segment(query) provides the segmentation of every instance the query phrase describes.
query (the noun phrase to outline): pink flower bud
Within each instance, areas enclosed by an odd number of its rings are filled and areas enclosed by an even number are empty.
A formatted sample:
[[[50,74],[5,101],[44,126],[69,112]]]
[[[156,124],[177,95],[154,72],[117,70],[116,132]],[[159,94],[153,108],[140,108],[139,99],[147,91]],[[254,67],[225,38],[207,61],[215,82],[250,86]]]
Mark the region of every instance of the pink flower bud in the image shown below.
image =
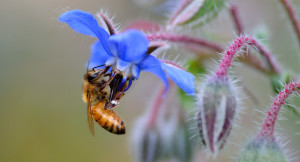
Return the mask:
[[[215,75],[206,80],[202,88],[198,97],[198,105],[197,103],[198,112],[197,116],[198,122],[199,133],[204,145],[208,147],[212,153],[217,154],[218,150],[222,149],[229,135],[232,128],[232,123],[236,110],[237,105],[237,101],[232,83],[227,77],[223,77]]]

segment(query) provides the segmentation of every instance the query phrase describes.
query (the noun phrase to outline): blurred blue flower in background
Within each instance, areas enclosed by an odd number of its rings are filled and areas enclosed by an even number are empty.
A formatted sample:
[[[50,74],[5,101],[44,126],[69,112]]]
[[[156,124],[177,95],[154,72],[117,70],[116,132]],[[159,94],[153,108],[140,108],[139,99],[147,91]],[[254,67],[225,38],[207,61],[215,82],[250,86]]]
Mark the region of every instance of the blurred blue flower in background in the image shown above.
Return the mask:
[[[136,30],[129,30],[125,32],[112,35],[109,35],[103,28],[99,26],[97,20],[90,13],[79,10],[73,10],[64,13],[59,17],[59,21],[66,23],[73,29],[79,33],[91,36],[92,37],[96,37],[99,39],[91,46],[91,55],[88,67],[90,69],[98,67],[102,65],[119,74],[122,74],[124,82],[127,80],[131,81],[139,78],[140,71],[146,71],[154,74],[162,80],[168,90],[168,82],[167,75],[182,89],[188,94],[194,95],[195,91],[194,80],[195,80],[193,75],[177,67],[170,64],[164,63],[155,57],[146,53],[149,46],[149,42],[145,35],[141,32]]]

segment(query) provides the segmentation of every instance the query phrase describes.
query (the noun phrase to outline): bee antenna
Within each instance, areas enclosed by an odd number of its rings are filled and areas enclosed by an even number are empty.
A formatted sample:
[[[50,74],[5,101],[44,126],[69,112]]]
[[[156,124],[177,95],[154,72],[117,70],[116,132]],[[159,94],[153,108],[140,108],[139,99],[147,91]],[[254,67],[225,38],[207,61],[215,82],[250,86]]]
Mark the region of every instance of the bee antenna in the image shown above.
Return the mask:
[[[106,66],[104,64],[102,65],[96,66],[92,68],[93,70],[94,72],[96,67],[97,68],[99,67]]]

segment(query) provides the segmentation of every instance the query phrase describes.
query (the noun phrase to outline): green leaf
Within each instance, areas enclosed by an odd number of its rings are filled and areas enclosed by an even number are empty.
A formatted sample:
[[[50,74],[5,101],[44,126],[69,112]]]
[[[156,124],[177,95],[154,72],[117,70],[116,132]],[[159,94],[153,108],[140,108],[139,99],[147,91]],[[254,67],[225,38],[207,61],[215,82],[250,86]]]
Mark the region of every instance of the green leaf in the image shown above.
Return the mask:
[[[196,76],[200,75],[198,74],[203,74],[207,71],[200,60],[191,60],[186,63],[187,67],[187,71],[191,73]],[[195,101],[193,97],[188,95],[183,91],[180,88],[179,93],[182,105],[187,110],[195,109],[194,108]],[[197,77],[196,80],[197,82]]]
[[[277,94],[283,89],[285,84],[290,82],[291,77],[290,74],[277,74],[279,75],[275,75],[271,76],[271,83],[274,93]]]

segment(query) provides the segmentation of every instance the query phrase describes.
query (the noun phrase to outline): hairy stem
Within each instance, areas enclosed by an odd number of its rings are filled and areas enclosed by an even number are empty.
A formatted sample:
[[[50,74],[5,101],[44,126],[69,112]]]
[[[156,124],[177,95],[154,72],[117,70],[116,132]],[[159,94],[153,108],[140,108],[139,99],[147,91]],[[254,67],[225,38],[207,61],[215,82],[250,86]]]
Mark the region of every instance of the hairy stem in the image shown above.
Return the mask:
[[[261,54],[262,55],[264,56],[268,63],[273,73],[278,73],[280,72],[279,67],[277,63],[269,51],[264,48],[260,43],[256,41],[253,37],[249,36],[240,36],[242,37],[238,37],[229,47],[225,53],[223,58],[216,73],[216,75],[221,76],[227,76],[229,67],[230,67],[234,57],[240,50],[247,46],[253,46],[257,48]]]
[[[233,19],[234,21],[235,27],[239,35],[243,34],[244,33],[244,29],[239,16],[238,14],[238,10],[237,6],[233,5],[231,5],[230,11]]]
[[[261,133],[260,131],[259,136],[270,137],[268,138],[273,138],[274,129],[276,120],[278,117],[279,112],[282,105],[285,104],[286,99],[288,98],[291,93],[300,89],[300,81],[296,82],[289,83],[288,85],[285,86],[285,87],[277,96],[274,100],[272,105],[270,109],[268,111],[264,122],[262,126]]]
[[[184,35],[179,35],[171,34],[167,33],[167,34],[162,33],[160,34],[156,34],[148,35],[147,37],[149,41],[155,41],[159,40],[168,41],[176,43],[181,43],[186,45],[185,48],[187,48],[190,46],[202,46],[210,49],[211,50],[218,52],[223,52],[224,50],[222,46],[216,43],[208,41],[204,39],[192,37]],[[260,71],[263,73],[269,73],[269,71],[264,67],[263,62],[258,59],[252,55],[248,55],[244,56],[241,56],[237,58],[253,67],[259,71]],[[198,49],[193,48],[194,53],[200,54],[204,51],[196,52],[194,51]],[[216,55],[215,52],[211,57]],[[208,55],[204,56],[207,57],[207,56]]]
[[[165,88],[163,85],[159,90],[157,94],[155,95],[155,99],[153,101],[154,105],[151,107],[150,112],[151,110],[149,119],[148,123],[149,128],[150,127],[154,126],[158,116],[158,114],[161,108],[165,98]],[[173,83],[170,79],[169,81],[169,87],[170,89],[173,85]]]
[[[163,33],[159,34],[155,34],[149,35],[147,37],[149,41],[159,40],[163,40],[177,43],[192,44],[196,45],[200,45],[208,48],[215,51],[221,52],[224,49],[220,45],[213,42],[210,42],[206,40],[199,38],[191,37],[184,35],[176,35],[168,33]]]
[[[235,25],[237,31],[239,35],[242,35],[244,32],[244,27],[243,27],[241,19],[240,19],[238,10],[237,6],[236,6],[232,4],[231,7],[230,11]],[[264,72],[264,71],[260,69],[264,69],[262,63],[261,65],[260,61],[255,58],[249,50],[248,53],[248,54],[246,58],[242,57],[242,58],[241,62],[242,61],[249,63],[251,65],[255,65],[254,67],[259,70],[263,72]],[[247,48],[242,49],[244,50]],[[239,60],[241,59],[239,58],[238,58]],[[265,72],[267,73],[266,70]]]
[[[292,6],[292,5],[289,0],[280,0],[284,7],[292,23],[292,25],[297,35],[299,46],[300,48],[300,25],[298,19],[297,21],[297,17],[295,11]]]
[[[163,103],[163,98],[165,97],[163,97],[165,93],[165,88],[162,86],[159,91],[155,98],[153,103],[154,103],[153,107],[151,108],[151,112],[148,125],[150,126],[154,126],[155,124],[156,119],[158,115],[158,113],[162,103]]]
[[[154,125],[158,115],[158,113],[160,109],[162,104],[165,97],[165,88],[166,87],[162,86],[155,98],[153,102],[154,104],[152,108],[151,109],[151,114],[149,120],[148,126],[152,126]],[[185,70],[181,66],[171,61],[163,60],[161,60],[163,63],[170,64],[173,66],[174,66],[182,70]],[[174,84],[169,78],[169,87],[171,88]]]

